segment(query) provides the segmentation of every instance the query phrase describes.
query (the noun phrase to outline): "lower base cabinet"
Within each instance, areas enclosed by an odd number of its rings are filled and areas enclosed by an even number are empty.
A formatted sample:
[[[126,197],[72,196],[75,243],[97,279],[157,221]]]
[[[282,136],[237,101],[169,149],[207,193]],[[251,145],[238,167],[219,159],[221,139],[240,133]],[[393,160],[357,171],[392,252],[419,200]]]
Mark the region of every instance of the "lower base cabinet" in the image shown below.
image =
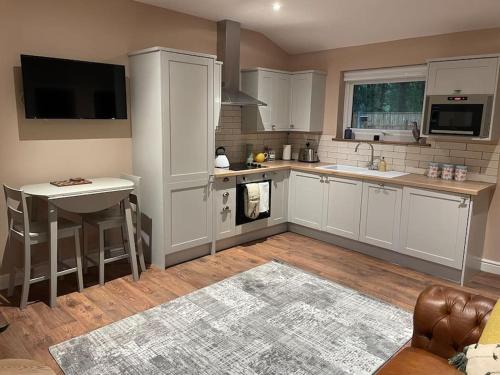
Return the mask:
[[[361,209],[360,231],[359,240],[366,243],[396,251],[399,250],[400,226],[403,190],[401,187],[370,183],[363,183],[363,193]]]
[[[269,225],[275,225],[285,223],[288,221],[288,207],[289,177],[289,171],[276,171],[269,173],[272,181],[271,188],[271,216],[269,219]]]
[[[363,182],[359,180],[330,177],[324,177],[324,184],[323,211],[322,230],[324,231],[351,239],[358,240],[360,227],[360,215],[362,196]]]
[[[289,222],[359,241],[421,259],[458,269],[462,269],[466,242],[470,204],[470,197],[457,194],[439,192],[422,189],[373,183],[354,179],[340,178],[318,174],[292,171],[290,179]]]
[[[456,269],[462,269],[467,238],[471,203],[470,196],[376,183],[359,180],[298,171],[275,171],[268,174],[272,180],[271,199],[271,217],[262,222],[263,227],[289,222],[355,240]],[[236,182],[235,178],[228,178],[217,182],[214,196],[217,228],[216,238],[220,239],[234,236],[239,232],[235,228],[235,216]]]
[[[165,220],[166,230],[166,246],[165,253],[169,254],[194,247],[211,243],[213,236],[213,205],[211,191],[211,186],[207,184],[207,180],[199,180],[197,181],[190,181],[167,184],[165,188],[165,212],[168,213]]]
[[[323,217],[323,184],[324,178],[320,175],[296,171],[292,171],[290,177],[289,208],[289,221],[293,223],[305,226],[314,229],[321,230]]]
[[[399,251],[405,254],[458,269],[462,269],[467,234],[470,200],[468,196],[457,195],[412,188],[404,188],[403,204],[401,224],[401,244]]]
[[[216,239],[221,239],[230,237],[235,235],[236,196],[236,179],[233,177],[228,177],[216,180],[215,185],[214,197],[215,207],[214,207],[216,218],[215,222],[216,224]]]

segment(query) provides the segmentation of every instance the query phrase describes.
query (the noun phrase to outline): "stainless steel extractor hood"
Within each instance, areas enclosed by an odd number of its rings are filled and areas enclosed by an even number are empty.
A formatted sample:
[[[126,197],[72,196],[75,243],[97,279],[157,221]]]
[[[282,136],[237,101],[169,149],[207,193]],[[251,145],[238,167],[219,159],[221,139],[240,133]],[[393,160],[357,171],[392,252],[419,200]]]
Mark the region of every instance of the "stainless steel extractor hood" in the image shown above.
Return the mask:
[[[222,69],[222,92],[221,103],[224,105],[237,105],[244,106],[255,105],[266,106],[266,103],[259,100],[240,91],[239,87],[240,79],[240,25],[238,22],[227,20],[217,22],[217,59],[223,62]]]

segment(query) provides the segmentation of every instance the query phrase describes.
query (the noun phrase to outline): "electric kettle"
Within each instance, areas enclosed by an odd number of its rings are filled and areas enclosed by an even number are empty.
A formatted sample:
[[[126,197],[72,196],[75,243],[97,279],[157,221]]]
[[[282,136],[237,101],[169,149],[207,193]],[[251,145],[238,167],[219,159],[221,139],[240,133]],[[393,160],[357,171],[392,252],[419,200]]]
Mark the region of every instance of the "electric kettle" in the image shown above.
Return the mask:
[[[225,152],[225,148],[221,146],[217,148],[215,154],[216,154],[215,163],[215,167],[218,168],[223,168],[228,169],[230,165],[230,164]]]

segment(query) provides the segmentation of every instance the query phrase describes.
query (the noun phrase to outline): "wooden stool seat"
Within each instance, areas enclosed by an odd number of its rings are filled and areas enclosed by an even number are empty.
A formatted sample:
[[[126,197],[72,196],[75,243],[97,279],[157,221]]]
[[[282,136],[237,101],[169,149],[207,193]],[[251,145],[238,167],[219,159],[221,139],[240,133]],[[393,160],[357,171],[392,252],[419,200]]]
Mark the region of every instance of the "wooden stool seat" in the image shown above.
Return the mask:
[[[0,361],[0,375],[16,375],[20,374],[27,375],[55,375],[56,373],[49,367],[36,361],[24,359],[4,359]]]

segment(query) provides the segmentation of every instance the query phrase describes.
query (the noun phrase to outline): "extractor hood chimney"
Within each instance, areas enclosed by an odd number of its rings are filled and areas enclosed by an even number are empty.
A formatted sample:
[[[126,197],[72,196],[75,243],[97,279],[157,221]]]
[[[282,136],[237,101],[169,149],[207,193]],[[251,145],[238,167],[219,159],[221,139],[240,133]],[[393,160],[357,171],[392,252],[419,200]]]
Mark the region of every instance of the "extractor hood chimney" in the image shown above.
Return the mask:
[[[227,20],[217,22],[217,59],[223,62],[222,69],[222,94],[221,103],[227,105],[238,105],[242,106],[257,105],[266,106],[266,104],[259,100],[244,93],[239,90],[240,74],[240,25],[238,22]]]

